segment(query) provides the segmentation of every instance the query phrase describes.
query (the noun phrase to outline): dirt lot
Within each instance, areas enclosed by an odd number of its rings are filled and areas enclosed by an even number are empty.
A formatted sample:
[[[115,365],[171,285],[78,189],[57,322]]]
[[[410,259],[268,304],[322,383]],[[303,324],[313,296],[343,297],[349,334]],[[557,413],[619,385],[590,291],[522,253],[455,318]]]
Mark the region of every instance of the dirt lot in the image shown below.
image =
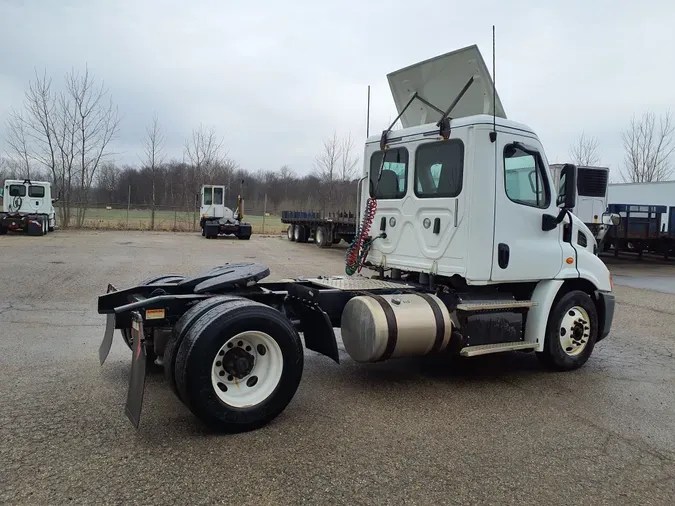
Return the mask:
[[[626,286],[617,286],[618,305],[612,334],[598,346],[589,363],[580,371],[559,374],[543,371],[532,355],[520,354],[486,357],[455,365],[436,360],[405,360],[358,366],[344,354],[341,366],[309,351],[300,390],[285,412],[264,430],[235,436],[218,436],[208,433],[156,375],[149,379],[141,429],[136,433],[123,413],[131,355],[117,336],[108,363],[98,366],[97,352],[105,321],[96,312],[96,297],[111,282],[124,287],[155,273],[191,273],[226,261],[253,260],[270,265],[273,279],[311,273],[342,274],[345,247],[324,250],[274,237],[255,236],[248,242],[233,240],[205,241],[197,234],[121,232],[59,232],[44,237],[2,236],[0,248],[0,504],[42,504],[362,504],[671,504],[675,488],[675,295]],[[640,278],[639,265],[613,264],[617,276]],[[672,266],[657,265],[648,271],[657,278],[674,274]]]

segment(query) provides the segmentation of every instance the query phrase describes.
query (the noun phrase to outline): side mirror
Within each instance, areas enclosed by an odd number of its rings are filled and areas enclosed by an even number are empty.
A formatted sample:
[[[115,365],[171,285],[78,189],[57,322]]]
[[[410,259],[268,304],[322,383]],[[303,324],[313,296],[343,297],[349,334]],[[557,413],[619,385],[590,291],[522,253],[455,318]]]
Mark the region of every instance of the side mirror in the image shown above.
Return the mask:
[[[577,170],[576,166],[572,164],[565,164],[561,170],[559,194],[556,202],[558,207],[565,209],[572,209],[576,206]]]

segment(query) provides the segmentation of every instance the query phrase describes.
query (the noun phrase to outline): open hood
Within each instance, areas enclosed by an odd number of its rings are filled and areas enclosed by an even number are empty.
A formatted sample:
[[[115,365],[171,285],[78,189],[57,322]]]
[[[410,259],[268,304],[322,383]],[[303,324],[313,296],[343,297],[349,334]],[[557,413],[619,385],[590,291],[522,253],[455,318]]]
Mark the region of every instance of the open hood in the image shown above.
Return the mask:
[[[387,77],[399,115],[414,93],[437,108],[444,111],[449,107],[472,77],[474,81],[450,113],[451,118],[493,113],[493,82],[477,45],[472,45],[410,66],[391,73]],[[441,118],[442,114],[422,101],[415,99],[400,118],[404,128],[436,122]],[[496,94],[496,116],[506,118],[500,99]]]

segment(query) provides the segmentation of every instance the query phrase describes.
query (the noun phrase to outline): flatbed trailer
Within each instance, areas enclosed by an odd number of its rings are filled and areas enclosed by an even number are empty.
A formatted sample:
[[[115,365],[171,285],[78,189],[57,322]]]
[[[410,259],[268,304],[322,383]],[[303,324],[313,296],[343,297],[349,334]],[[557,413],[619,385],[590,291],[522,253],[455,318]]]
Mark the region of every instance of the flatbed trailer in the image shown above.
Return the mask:
[[[281,222],[287,225],[287,237],[289,241],[305,243],[313,239],[319,248],[326,248],[339,243],[342,239],[351,244],[356,234],[356,216],[350,212],[340,212],[330,213],[298,211],[282,211]]]
[[[667,229],[662,218],[668,210],[667,206],[655,205],[627,204],[610,204],[607,211],[620,215],[620,221],[618,225],[610,229],[608,236],[604,241],[603,250],[608,251],[612,248],[614,256],[618,256],[621,251],[626,252],[637,253],[640,259],[644,253],[650,253],[662,255],[666,260],[675,253],[675,231],[671,223]]]

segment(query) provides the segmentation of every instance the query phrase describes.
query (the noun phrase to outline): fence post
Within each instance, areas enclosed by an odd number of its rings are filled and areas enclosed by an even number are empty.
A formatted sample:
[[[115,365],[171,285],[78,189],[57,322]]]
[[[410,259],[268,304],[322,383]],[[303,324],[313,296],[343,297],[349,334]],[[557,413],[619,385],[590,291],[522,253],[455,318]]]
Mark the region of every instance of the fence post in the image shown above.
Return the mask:
[[[173,231],[176,232],[177,230],[177,210],[174,206],[174,224]]]
[[[267,207],[267,193],[265,193],[264,198],[264,206],[262,224],[262,234],[266,233],[265,232],[265,222],[267,211],[266,213]]]
[[[129,216],[130,206],[131,188],[131,184],[129,184],[128,189],[128,201],[127,205],[126,224],[126,228],[129,229]]]

